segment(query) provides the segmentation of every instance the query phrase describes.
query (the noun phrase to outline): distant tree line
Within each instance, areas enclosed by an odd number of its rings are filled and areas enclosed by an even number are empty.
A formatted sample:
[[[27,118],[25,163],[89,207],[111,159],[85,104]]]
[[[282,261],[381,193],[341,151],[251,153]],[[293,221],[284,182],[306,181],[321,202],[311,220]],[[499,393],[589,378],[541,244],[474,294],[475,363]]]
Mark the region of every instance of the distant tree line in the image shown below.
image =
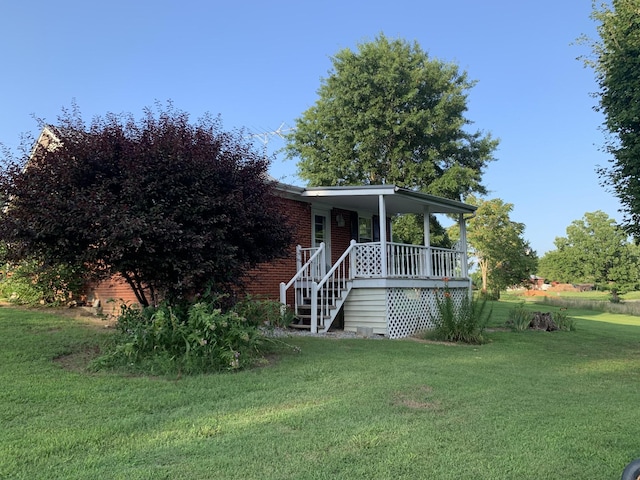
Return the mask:
[[[573,221],[566,229],[566,236],[556,238],[554,242],[556,249],[546,253],[539,261],[538,275],[549,281],[579,284],[585,283],[593,284],[605,289],[615,289],[621,292],[638,289],[640,285],[640,247],[631,241],[625,230],[616,224],[616,221],[600,210],[595,212],[586,213],[582,219]]]

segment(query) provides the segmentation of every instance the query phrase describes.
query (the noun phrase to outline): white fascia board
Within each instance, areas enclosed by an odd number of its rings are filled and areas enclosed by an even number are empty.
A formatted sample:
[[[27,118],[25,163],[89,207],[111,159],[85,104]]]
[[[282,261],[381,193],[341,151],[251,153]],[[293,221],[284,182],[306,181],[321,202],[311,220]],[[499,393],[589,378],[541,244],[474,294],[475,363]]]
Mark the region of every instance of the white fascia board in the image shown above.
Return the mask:
[[[390,195],[395,193],[395,186],[391,185],[376,185],[374,186],[344,187],[311,187],[304,189],[303,196],[324,197],[349,196],[362,196],[385,195]]]

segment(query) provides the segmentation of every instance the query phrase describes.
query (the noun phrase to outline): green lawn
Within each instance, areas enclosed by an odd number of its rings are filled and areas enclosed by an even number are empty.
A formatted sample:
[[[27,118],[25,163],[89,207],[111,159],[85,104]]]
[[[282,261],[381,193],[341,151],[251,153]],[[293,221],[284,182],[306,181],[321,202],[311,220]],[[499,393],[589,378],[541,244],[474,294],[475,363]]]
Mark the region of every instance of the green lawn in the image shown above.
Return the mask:
[[[55,360],[62,355],[92,350],[109,331],[63,317],[2,307],[0,318],[0,478],[15,479],[400,479],[565,479],[576,478],[619,479],[625,464],[640,454],[640,318],[583,310],[568,310],[577,321],[577,331],[555,333],[494,331],[489,333],[490,343],[482,346],[455,346],[403,340],[292,338],[302,353],[281,355],[272,365],[245,372],[175,379],[129,377],[113,374],[92,374],[82,370],[82,356]],[[491,326],[501,326],[512,303],[496,302]],[[533,304],[531,309],[554,310]]]

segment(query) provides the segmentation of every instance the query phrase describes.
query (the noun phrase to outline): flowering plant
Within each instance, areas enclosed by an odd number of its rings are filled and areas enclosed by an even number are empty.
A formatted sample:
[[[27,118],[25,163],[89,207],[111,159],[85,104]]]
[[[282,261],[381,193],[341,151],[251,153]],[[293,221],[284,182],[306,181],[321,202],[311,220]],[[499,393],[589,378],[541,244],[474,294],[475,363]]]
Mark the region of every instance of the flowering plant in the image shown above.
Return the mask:
[[[465,288],[457,302],[449,286],[447,277],[445,280],[444,290],[436,292],[436,306],[437,314],[432,318],[436,328],[431,332],[427,332],[427,336],[441,340],[455,342],[461,342],[475,344],[485,343],[484,331],[489,318],[492,312],[492,308],[486,313],[486,299],[479,300],[473,299]]]

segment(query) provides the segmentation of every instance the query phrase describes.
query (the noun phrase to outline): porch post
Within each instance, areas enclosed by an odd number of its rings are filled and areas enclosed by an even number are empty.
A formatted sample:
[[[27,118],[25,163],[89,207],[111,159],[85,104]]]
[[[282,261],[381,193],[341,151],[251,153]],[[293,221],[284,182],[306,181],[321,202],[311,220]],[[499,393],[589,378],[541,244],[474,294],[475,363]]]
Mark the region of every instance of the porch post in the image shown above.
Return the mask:
[[[387,278],[387,242],[386,209],[384,195],[380,194],[379,197],[379,215],[380,233],[381,255],[381,274],[382,278]]]
[[[461,270],[461,274],[463,278],[468,278],[468,262],[467,253],[468,255],[466,232],[466,222],[463,213],[459,213],[459,218],[460,244]]]
[[[424,263],[425,267],[425,275],[428,277],[432,276],[431,246],[430,245],[430,207],[425,205],[423,212],[424,217],[423,222],[424,239],[425,253]]]
[[[318,321],[318,285],[315,281],[311,281],[311,312],[310,327],[311,333],[317,333]]]

